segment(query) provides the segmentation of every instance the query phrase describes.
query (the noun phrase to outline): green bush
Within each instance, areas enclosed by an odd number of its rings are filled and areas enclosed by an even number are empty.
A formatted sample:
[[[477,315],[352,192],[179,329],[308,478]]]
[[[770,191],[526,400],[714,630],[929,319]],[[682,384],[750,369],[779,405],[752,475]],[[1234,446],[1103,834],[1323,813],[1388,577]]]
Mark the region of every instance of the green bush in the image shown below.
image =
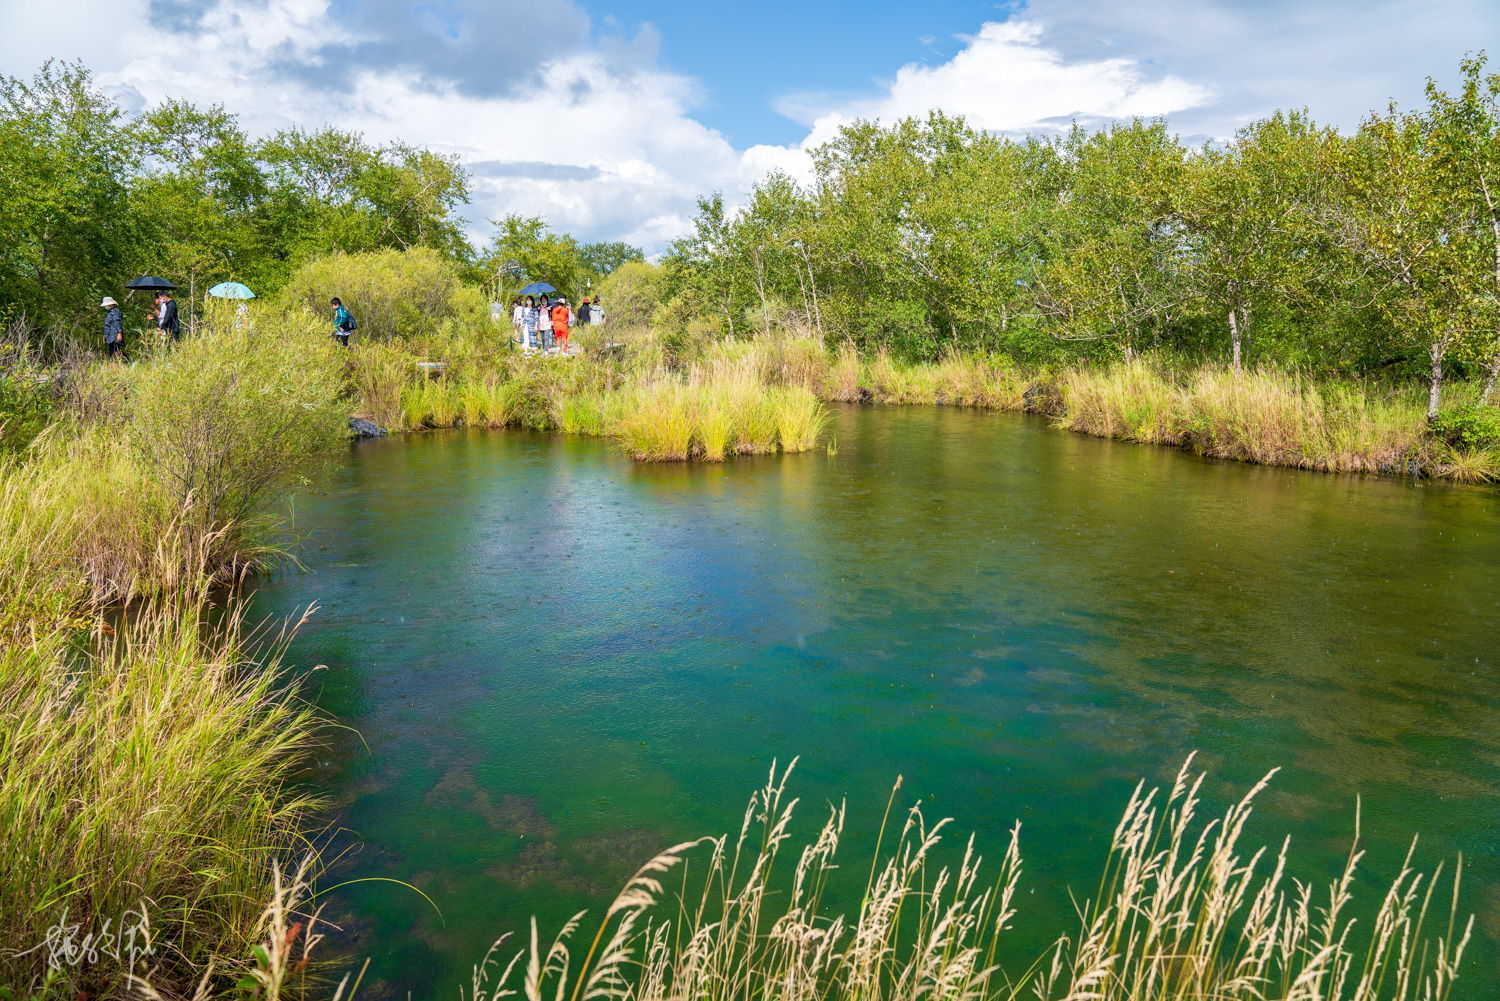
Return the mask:
[[[356,335],[374,339],[431,334],[444,322],[474,308],[479,301],[474,294],[463,295],[456,265],[436,252],[422,247],[403,251],[387,250],[349,255],[336,254],[307,262],[294,273],[282,293],[288,303],[308,308],[314,315],[327,318],[326,330],[331,334],[333,326],[330,298],[338,296],[360,325]]]
[[[644,261],[632,261],[619,266],[604,279],[599,292],[608,325],[618,327],[638,327],[648,325],[661,299],[661,276],[657,267]]]
[[[1433,435],[1455,449],[1464,450],[1478,450],[1500,444],[1500,408],[1477,404],[1468,404],[1441,413],[1430,421],[1429,427]]]
[[[315,471],[347,436],[348,405],[341,401],[342,383],[335,363],[341,350],[330,339],[294,329],[291,323],[266,320],[251,327],[210,329],[185,342],[169,356],[133,372],[131,419],[128,435],[145,468],[207,527],[240,520]]]
[[[24,450],[49,422],[54,405],[44,373],[34,366],[24,354],[8,347],[0,350],[0,452]]]

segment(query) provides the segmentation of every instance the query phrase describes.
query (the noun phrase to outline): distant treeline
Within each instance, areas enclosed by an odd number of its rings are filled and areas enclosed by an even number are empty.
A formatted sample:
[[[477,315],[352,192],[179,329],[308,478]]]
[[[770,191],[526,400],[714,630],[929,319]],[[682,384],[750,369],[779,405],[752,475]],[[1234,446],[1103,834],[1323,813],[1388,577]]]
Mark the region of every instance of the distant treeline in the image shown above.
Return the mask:
[[[757,186],[745,210],[727,214],[720,196],[702,200],[694,234],[675,245],[658,279],[664,295],[738,333],[791,321],[910,357],[930,359],[949,349],[1002,351],[1035,360],[1165,349],[1239,364],[1255,360],[1358,374],[1381,370],[1438,378],[1457,366],[1491,378],[1499,364],[1500,210],[1500,76],[1485,73],[1483,56],[1462,63],[1463,85],[1455,97],[1429,83],[1425,110],[1372,115],[1352,136],[1316,125],[1304,112],[1282,113],[1243,128],[1231,142],[1187,148],[1158,120],[1012,142],[938,113],[886,127],[857,122],[814,153],[817,177],[805,188],[777,175]]]
[[[1425,109],[1374,114],[1349,136],[1315,124],[1305,112],[1283,112],[1246,127],[1229,143],[1187,148],[1158,120],[1017,141],[989,134],[940,113],[893,124],[855,123],[813,153],[817,176],[805,187],[778,173],[757,185],[744,209],[727,211],[721,195],[701,199],[693,234],[675,243],[657,268],[632,268],[642,281],[619,282],[616,317],[744,335],[789,324],[912,359],[932,359],[951,349],[1001,352],[1035,363],[1133,354],[1151,348],[1236,364],[1268,362],[1326,372],[1440,379],[1453,372],[1494,382],[1500,353],[1500,74],[1488,74],[1483,55],[1465,60],[1456,95],[1429,84]],[[226,109],[171,101],[129,117],[99,90],[81,65],[48,63],[30,83],[6,78],[0,100],[0,316],[24,313],[37,325],[80,315],[133,274],[149,271],[198,287],[230,278],[273,293],[302,262],[328,253],[416,247],[436,249],[496,299],[535,279],[577,294],[642,254],[624,243],[583,244],[533,218],[506,216],[482,251],[470,246],[457,210],[468,199],[468,177],[455,157],[400,142],[374,147],[354,132],[290,129],[253,141]]]
[[[29,81],[0,77],[0,321],[25,316],[32,326],[63,325],[92,316],[102,295],[120,296],[123,283],[142,273],[158,274],[197,292],[225,279],[244,282],[261,295],[277,292],[300,265],[319,256],[385,249],[430,248],[453,260],[476,285],[497,276],[507,262],[507,281],[533,276],[573,290],[597,281],[624,260],[640,260],[640,250],[618,243],[582,244],[563,234],[550,233],[541,219],[512,216],[497,221],[493,244],[478,251],[469,243],[459,208],[469,200],[469,177],[455,156],[400,142],[374,146],[357,133],[329,126],[312,131],[292,127],[257,141],[220,105],[203,108],[174,99],[132,117],[96,86],[85,66],[50,61]]]

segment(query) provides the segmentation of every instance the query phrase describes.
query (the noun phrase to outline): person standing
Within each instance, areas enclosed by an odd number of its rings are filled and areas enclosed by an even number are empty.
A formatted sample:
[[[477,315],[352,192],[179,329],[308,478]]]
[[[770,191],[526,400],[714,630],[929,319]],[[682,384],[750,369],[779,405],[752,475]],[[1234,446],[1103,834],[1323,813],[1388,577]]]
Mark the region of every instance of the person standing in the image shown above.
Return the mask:
[[[591,322],[590,316],[591,306],[587,297],[585,296],[582,303],[577,311],[577,321],[579,326],[588,326]]]
[[[512,307],[512,313],[513,339],[519,339],[524,347],[525,342],[522,330],[523,324],[523,311],[522,301],[519,296],[513,300]]]
[[[345,349],[349,349],[349,334],[357,325],[352,316],[337,297],[333,297],[330,301],[330,305],[334,307],[335,328],[333,335]]]
[[[553,306],[548,296],[544,293],[541,297],[538,312],[537,331],[540,348],[545,352],[551,349],[553,342]]]
[[[600,298],[597,294],[592,301],[590,312],[590,321],[592,325],[601,326],[605,323],[605,312],[600,302]]]
[[[180,325],[177,305],[168,290],[164,290],[158,293],[157,300],[158,305],[157,326],[158,330],[162,332],[164,340],[169,336],[172,341],[180,343]]]
[[[111,297],[105,296],[100,303],[101,307],[106,309],[103,325],[103,333],[108,355],[111,359],[118,354],[126,363],[130,362],[123,346],[123,318],[117,302]]]
[[[565,297],[559,296],[557,302],[552,311],[552,321],[557,345],[563,356],[568,353],[570,310]]]
[[[537,349],[537,343],[538,310],[536,307],[534,297],[527,295],[524,301],[521,318],[523,347],[529,352]]]

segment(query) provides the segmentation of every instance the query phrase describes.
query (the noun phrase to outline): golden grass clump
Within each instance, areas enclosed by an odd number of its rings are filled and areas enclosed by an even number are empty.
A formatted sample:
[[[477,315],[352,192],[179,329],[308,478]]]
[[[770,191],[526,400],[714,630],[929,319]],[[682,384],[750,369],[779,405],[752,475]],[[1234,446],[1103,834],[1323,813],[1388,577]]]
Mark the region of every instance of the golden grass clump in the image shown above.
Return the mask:
[[[1120,364],[1101,369],[1070,369],[1062,376],[1061,387],[1066,413],[1058,422],[1060,426],[1090,434],[1156,444],[1179,444],[1186,426],[1185,409],[1174,383],[1151,366],[1138,362]]]
[[[936,392],[945,402],[955,405],[1017,410],[1024,407],[1024,394],[1030,383],[1013,365],[988,357],[949,352],[936,367]]]
[[[703,388],[697,393],[694,402],[695,436],[701,447],[702,458],[708,461],[723,461],[727,451],[732,448],[736,431],[734,406],[730,390],[724,387],[711,385]]]
[[[829,398],[837,402],[859,402],[867,398],[867,392],[860,382],[862,366],[860,356],[852,344],[846,343],[840,347],[835,360],[829,369],[825,391]]]
[[[772,391],[767,401],[769,407],[775,414],[777,438],[783,450],[789,452],[800,452],[814,449],[826,430],[830,418],[827,410],[812,392],[802,386],[787,386]]]
[[[621,448],[640,461],[682,461],[688,458],[692,450],[694,425],[693,403],[686,386],[675,381],[665,380],[641,388],[633,396],[631,409],[620,418],[615,429]]]
[[[1183,445],[1216,457],[1329,471],[1372,472],[1404,468],[1414,459],[1425,461],[1425,415],[1419,400],[1397,393],[1379,397],[1360,385],[1334,382],[1318,385],[1301,375],[1272,369],[1237,372],[1210,366],[1183,375],[1160,370],[1143,359],[1098,369],[1071,369],[1060,378],[1066,410],[1058,426],[1091,434],[1149,443]]]

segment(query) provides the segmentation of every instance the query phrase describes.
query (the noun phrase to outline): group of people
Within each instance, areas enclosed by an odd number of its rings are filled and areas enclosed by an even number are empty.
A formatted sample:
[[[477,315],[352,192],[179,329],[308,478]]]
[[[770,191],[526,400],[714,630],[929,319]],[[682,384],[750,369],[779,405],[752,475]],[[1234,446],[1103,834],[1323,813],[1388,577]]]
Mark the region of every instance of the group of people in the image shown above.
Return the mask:
[[[574,326],[590,325],[597,326],[604,323],[604,309],[597,295],[590,301],[586,296],[575,315],[565,296],[559,295],[555,301],[543,293],[539,301],[530,295],[514,300],[512,306],[512,324],[517,338],[526,352],[543,351],[568,355],[570,330]]]
[[[586,296],[575,315],[565,296],[559,295],[554,302],[544,293],[538,301],[531,295],[513,300],[512,322],[524,350],[568,354],[570,328],[579,325],[601,326],[606,318],[598,295],[590,301]],[[148,319],[164,338],[180,342],[181,328],[177,305],[169,291],[159,291],[155,299],[155,309],[148,313]],[[104,296],[100,304],[106,311],[103,326],[104,339],[109,357],[117,355],[129,362],[124,349],[123,318],[119,305],[112,297]],[[349,348],[349,334],[359,326],[338,297],[330,301],[335,327],[332,335],[345,348]]]
[[[158,331],[164,340],[181,341],[181,326],[178,313],[178,308],[169,291],[159,291],[155,298],[155,308],[148,313],[148,319]],[[104,296],[99,305],[106,310],[103,326],[104,339],[109,358],[119,355],[127,364],[129,360],[124,348],[123,333],[123,317],[118,303],[112,297]]]

